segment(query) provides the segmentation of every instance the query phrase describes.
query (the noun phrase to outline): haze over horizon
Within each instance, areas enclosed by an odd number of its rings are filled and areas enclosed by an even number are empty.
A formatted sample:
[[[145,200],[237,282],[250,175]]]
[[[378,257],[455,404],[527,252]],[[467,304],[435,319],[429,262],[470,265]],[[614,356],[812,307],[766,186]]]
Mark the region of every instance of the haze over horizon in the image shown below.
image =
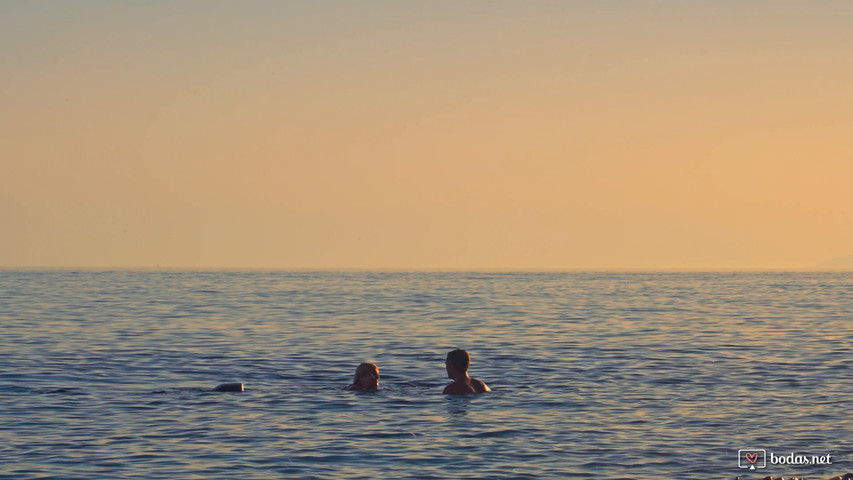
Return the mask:
[[[127,267],[347,269],[804,269],[851,256],[853,233],[853,88],[853,2],[734,1],[532,2],[226,2],[204,1],[121,3],[87,0],[65,3],[3,1],[0,10],[0,267]]]

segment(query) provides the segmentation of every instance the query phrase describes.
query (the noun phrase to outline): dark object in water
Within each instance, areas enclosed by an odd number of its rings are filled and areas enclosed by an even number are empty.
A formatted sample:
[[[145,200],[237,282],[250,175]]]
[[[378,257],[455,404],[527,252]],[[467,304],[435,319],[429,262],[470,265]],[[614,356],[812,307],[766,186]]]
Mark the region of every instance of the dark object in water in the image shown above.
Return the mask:
[[[220,392],[244,392],[244,387],[242,383],[224,383],[226,384],[221,384],[214,388],[213,391]]]

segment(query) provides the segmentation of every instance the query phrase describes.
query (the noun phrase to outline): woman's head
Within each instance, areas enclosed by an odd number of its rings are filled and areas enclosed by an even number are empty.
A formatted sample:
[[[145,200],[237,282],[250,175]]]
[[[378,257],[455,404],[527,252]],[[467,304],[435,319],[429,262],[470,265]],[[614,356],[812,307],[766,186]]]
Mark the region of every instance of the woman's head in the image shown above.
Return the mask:
[[[361,389],[371,390],[374,389],[378,389],[378,387],[380,376],[378,367],[372,363],[362,363],[357,368],[354,377],[353,385]]]

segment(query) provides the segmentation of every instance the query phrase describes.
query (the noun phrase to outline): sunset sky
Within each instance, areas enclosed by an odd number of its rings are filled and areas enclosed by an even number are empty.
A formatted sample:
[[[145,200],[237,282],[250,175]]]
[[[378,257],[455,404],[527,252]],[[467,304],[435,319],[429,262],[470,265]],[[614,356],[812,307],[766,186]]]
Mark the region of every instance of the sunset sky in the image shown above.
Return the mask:
[[[807,268],[853,252],[853,1],[834,1],[386,1],[227,2],[0,1],[0,266],[91,267],[470,269],[675,269]]]

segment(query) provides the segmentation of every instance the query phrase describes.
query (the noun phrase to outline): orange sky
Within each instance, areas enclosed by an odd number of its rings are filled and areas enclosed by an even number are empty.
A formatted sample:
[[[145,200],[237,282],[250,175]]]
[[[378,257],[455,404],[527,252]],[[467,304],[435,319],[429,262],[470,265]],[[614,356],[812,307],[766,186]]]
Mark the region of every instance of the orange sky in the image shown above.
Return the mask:
[[[454,269],[528,269],[807,268],[853,251],[853,36],[849,28],[853,1],[678,1],[625,2],[149,2],[129,4],[84,1],[63,3],[3,2],[0,11],[0,266]]]

